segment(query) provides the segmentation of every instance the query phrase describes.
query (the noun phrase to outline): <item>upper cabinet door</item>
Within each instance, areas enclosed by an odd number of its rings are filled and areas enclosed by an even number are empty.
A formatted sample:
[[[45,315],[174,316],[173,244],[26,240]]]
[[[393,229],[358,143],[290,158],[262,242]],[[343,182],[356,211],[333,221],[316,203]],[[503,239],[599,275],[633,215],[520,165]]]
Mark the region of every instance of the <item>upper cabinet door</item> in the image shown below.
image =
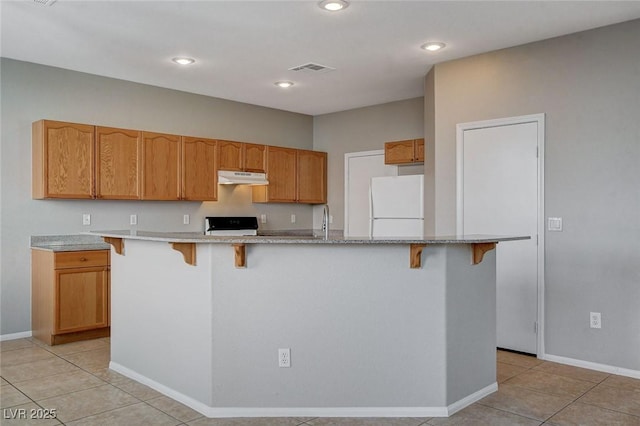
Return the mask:
[[[253,186],[253,201],[262,203],[267,202],[295,202],[297,193],[296,188],[297,150],[295,149],[272,146],[267,146],[266,171],[269,184],[262,186]]]
[[[404,141],[389,142],[385,143],[385,164],[399,164],[410,163],[414,161],[414,140],[408,140]]]
[[[142,155],[142,199],[149,200],[178,200],[180,196],[179,178],[180,136],[146,132],[142,132],[142,139],[143,144]]]
[[[217,141],[209,139],[187,137],[183,137],[182,146],[182,199],[198,201],[217,201]]]
[[[104,199],[140,199],[140,162],[141,140],[142,133],[138,131],[104,127],[96,127],[96,197]]]
[[[244,170],[248,172],[256,172],[265,173],[265,161],[266,145],[251,144],[247,143],[244,146]]]
[[[46,198],[94,198],[94,140],[95,126],[45,120],[41,120],[33,123],[32,134],[33,175],[32,186],[32,196],[37,199]]]
[[[219,159],[218,157],[219,170],[239,171],[243,171],[244,158],[243,157],[243,143],[222,140],[218,140],[218,149]]]
[[[297,200],[300,203],[317,204],[325,204],[327,201],[327,154],[323,152],[303,150],[297,150],[298,157],[297,168]]]

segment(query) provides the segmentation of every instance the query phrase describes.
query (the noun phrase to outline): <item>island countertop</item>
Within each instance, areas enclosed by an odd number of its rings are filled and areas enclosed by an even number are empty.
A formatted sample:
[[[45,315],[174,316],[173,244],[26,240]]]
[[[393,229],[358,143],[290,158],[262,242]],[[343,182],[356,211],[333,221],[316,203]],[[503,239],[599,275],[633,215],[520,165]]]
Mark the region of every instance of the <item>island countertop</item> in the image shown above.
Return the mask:
[[[527,236],[481,235],[426,236],[421,238],[362,237],[353,237],[331,236],[327,239],[310,233],[306,235],[284,235],[278,233],[254,236],[214,236],[206,235],[196,232],[164,232],[117,230],[107,230],[103,231],[93,231],[89,233],[103,237],[149,241],[154,241],[174,243],[245,244],[371,244],[464,244],[495,243],[503,241],[511,241],[531,239]]]

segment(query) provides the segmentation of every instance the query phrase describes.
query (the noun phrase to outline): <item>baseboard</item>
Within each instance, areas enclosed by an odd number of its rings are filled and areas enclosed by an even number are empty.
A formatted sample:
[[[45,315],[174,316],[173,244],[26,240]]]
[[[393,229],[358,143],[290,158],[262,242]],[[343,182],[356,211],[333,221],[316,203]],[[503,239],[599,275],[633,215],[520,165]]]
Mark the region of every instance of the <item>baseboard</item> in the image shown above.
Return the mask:
[[[623,376],[640,379],[640,371],[618,367],[587,361],[565,357],[547,354],[542,355],[543,360],[579,367]]]
[[[244,417],[355,417],[386,417],[390,418],[401,417],[447,417],[447,407],[301,407],[247,408],[241,407],[217,408],[211,407],[206,415],[213,418]]]
[[[447,407],[447,411],[446,416],[450,416],[461,410],[498,390],[498,385],[496,381],[494,383],[464,398],[451,404]]]
[[[497,389],[497,385],[492,385],[448,407],[272,407],[210,407],[203,403],[170,388],[112,361],[109,365],[109,368],[127,377],[135,380],[189,407],[210,418],[249,417],[447,417],[452,410],[458,410],[463,408]]]
[[[127,377],[137,381],[193,409],[206,416],[208,412],[211,408],[205,404],[170,388],[119,364],[112,361],[109,364],[109,368]]]
[[[27,331],[25,332],[15,333],[0,335],[0,341],[6,341],[32,337],[32,331]]]

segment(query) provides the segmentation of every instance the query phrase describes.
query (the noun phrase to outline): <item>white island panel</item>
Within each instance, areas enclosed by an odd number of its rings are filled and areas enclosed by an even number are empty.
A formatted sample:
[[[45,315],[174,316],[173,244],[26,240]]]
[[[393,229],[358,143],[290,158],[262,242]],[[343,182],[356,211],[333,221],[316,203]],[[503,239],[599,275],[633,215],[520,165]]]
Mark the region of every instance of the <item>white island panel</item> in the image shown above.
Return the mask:
[[[211,263],[205,259],[211,247],[205,244],[198,249],[204,261],[196,268],[185,264],[181,253],[172,249],[168,243],[141,241],[127,241],[123,256],[112,251],[111,272],[111,368],[135,379],[149,384],[170,395],[201,410],[212,403],[211,365],[212,349],[212,308]]]
[[[153,387],[211,417],[252,416],[445,416],[495,390],[495,250],[488,252],[483,263],[471,265],[472,244],[429,244],[422,253],[422,268],[409,268],[409,244],[246,244],[247,268],[235,268],[233,245],[227,243],[197,244],[196,266],[189,265],[167,242],[126,239],[123,256],[112,253],[112,368]],[[277,348],[291,348],[291,368],[278,368]]]

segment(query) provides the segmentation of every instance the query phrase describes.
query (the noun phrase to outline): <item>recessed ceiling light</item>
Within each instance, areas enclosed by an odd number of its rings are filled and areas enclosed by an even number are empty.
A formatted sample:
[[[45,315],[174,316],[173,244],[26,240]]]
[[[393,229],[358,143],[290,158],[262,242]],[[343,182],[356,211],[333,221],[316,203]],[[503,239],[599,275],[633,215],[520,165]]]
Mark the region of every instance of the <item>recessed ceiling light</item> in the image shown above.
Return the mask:
[[[428,42],[420,46],[424,50],[432,51],[432,52],[440,50],[446,46],[445,43],[439,42]]]
[[[290,81],[279,81],[274,83],[277,86],[281,88],[288,88],[294,85],[294,83]]]
[[[349,6],[349,2],[345,0],[323,0],[318,3],[318,4],[320,8],[330,11],[337,11],[342,10],[348,7]]]
[[[195,63],[195,59],[186,57],[176,57],[172,59],[173,62],[180,65],[189,65]]]

